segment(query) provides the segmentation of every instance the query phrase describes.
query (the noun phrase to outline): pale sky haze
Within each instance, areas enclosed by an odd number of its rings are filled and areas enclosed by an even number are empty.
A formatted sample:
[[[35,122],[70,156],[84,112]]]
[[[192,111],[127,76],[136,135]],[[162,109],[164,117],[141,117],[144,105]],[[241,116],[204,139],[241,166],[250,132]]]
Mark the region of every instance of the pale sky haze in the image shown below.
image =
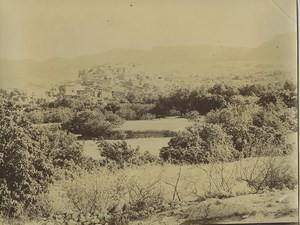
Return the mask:
[[[296,0],[129,0],[25,0],[0,0],[0,58],[15,59],[21,59],[30,58],[38,60],[43,60],[55,57],[64,57],[69,58],[87,54],[103,52],[115,48],[151,49],[155,45],[199,45],[203,44],[242,47],[253,47],[271,39],[276,35],[296,30]]]

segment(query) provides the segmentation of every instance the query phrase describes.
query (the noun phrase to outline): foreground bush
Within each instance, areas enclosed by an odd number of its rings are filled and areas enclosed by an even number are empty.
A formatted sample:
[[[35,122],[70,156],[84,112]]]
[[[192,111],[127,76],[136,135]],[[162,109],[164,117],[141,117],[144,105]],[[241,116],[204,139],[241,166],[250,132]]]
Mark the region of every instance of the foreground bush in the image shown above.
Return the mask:
[[[38,195],[45,193],[50,182],[53,174],[51,163],[44,153],[44,148],[47,144],[47,139],[38,130],[34,129],[26,119],[22,115],[20,108],[9,103],[4,102],[0,108],[1,117],[0,118],[0,141],[1,145],[0,150],[0,212],[8,217],[14,216],[18,216],[29,206],[36,203]]]
[[[286,160],[286,158],[277,158],[257,158],[253,164],[241,168],[242,174],[242,180],[246,181],[248,185],[252,188],[257,192],[261,190],[268,189],[266,190],[276,189],[280,190],[285,188],[294,189],[295,185],[298,183],[297,178],[296,169],[295,165],[292,165],[291,162]]]

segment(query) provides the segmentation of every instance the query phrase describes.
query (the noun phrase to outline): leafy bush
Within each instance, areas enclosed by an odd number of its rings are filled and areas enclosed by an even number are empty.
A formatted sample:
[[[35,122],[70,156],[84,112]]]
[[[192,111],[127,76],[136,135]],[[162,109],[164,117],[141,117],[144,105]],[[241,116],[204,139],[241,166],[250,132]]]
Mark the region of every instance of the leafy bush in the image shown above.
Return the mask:
[[[168,147],[163,147],[160,152],[160,156],[163,160],[168,161],[175,163],[177,162],[196,163],[206,163],[214,161],[227,161],[232,160],[235,156],[236,152],[232,144],[231,137],[226,134],[222,129],[220,125],[208,124],[197,125],[199,126],[190,127],[187,131],[179,133],[176,137],[172,138],[168,144]]]
[[[197,120],[198,119],[200,115],[198,111],[194,110],[192,111],[190,111],[185,114],[185,118],[187,118],[189,120]]]
[[[285,135],[295,130],[295,121],[292,117],[292,110],[273,105],[266,108],[258,106],[253,101],[249,102],[240,100],[240,101],[227,107],[219,110],[210,112],[206,115],[205,120],[207,123],[220,124],[225,132],[232,137],[233,144],[235,149],[242,153],[244,157],[248,157],[256,155],[271,155],[286,154],[289,152],[288,147],[285,142]]]
[[[35,124],[39,124],[44,122],[44,113],[40,110],[35,110],[28,112],[27,116],[28,116],[29,121]]]
[[[71,120],[67,122],[62,124],[62,128],[70,132],[77,134],[82,134],[83,137],[105,137],[110,135],[117,122],[115,116],[114,118],[109,116],[107,117],[102,113],[97,111],[87,110],[86,110],[76,114]]]
[[[150,113],[147,113],[143,115],[139,118],[142,120],[151,120],[156,118],[156,116]]]
[[[48,151],[45,151],[46,156],[49,158],[55,167],[66,168],[70,168],[74,165],[80,166],[82,162],[83,158],[83,147],[79,142],[78,144],[77,139],[74,134],[69,134],[66,132],[54,127],[55,128],[44,129],[43,132],[49,141]]]
[[[101,156],[105,157],[107,160],[111,160],[116,163],[119,167],[124,168],[125,166],[133,164],[134,165],[140,165],[146,163],[151,163],[156,162],[158,161],[157,157],[156,157],[152,155],[148,152],[143,153],[140,153],[139,148],[135,149],[128,145],[125,141],[113,143],[109,143],[105,141],[98,141],[97,143]]]
[[[0,108],[1,117],[0,118],[0,146],[0,199],[0,212],[6,216],[19,216],[22,211],[30,205],[36,203],[37,199],[37,196],[46,192],[48,185],[52,180],[53,173],[50,160],[44,154],[45,149],[43,148],[48,145],[48,140],[42,136],[40,132],[32,127],[26,118],[22,114],[20,108],[9,103],[4,102]]]
[[[44,115],[44,122],[47,123],[64,123],[68,121],[74,116],[74,112],[69,108],[63,107],[57,107],[59,108],[55,108],[43,111]]]

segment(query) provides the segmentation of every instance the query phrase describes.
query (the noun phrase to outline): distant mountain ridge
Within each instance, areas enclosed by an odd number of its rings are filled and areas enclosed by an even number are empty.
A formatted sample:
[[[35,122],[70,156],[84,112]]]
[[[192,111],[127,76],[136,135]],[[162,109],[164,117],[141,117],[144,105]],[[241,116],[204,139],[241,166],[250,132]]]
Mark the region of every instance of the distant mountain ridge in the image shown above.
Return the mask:
[[[157,46],[150,50],[114,49],[104,53],[80,56],[72,59],[67,59],[58,57],[42,61],[37,61],[28,59],[22,60],[12,60],[0,59],[0,88],[27,86],[28,83],[44,84],[55,83],[67,80],[72,80],[77,79],[79,70],[106,63],[114,64],[121,63],[138,63],[146,66],[148,74],[159,73],[169,73],[200,72],[200,66],[208,64],[225,63],[231,61],[243,61],[272,62],[285,64],[287,63],[296,64],[297,48],[296,33],[293,32],[279,35],[255,48],[241,48],[203,45],[199,46]]]

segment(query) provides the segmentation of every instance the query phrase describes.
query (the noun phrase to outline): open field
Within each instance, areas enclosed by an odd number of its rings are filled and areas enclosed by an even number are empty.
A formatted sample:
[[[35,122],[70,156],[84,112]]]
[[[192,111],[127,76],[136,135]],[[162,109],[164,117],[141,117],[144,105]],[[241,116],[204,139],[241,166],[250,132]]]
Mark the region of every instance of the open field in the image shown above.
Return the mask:
[[[179,131],[183,130],[187,127],[193,125],[194,123],[184,118],[177,118],[173,118],[159,119],[150,120],[146,120],[126,121],[122,126],[118,128],[118,130],[129,131],[142,131],[140,132],[147,131]],[[107,140],[108,142],[113,143],[120,141],[124,141],[133,148],[139,147],[141,152],[149,151],[151,154],[159,156],[159,151],[162,147],[167,146],[170,139],[170,137],[157,137],[153,138],[151,137],[149,138],[136,138],[124,140]],[[97,151],[97,146],[96,141],[92,140],[85,140],[79,142],[83,144],[84,150],[83,154],[86,156],[91,157],[95,159],[100,159],[101,157],[98,150]]]
[[[127,121],[116,130],[131,131],[148,131],[146,130],[161,131],[166,130],[173,131],[177,131],[184,130],[185,128],[194,124],[195,123],[191,122],[184,118],[168,118],[166,119],[143,120],[139,120]]]

